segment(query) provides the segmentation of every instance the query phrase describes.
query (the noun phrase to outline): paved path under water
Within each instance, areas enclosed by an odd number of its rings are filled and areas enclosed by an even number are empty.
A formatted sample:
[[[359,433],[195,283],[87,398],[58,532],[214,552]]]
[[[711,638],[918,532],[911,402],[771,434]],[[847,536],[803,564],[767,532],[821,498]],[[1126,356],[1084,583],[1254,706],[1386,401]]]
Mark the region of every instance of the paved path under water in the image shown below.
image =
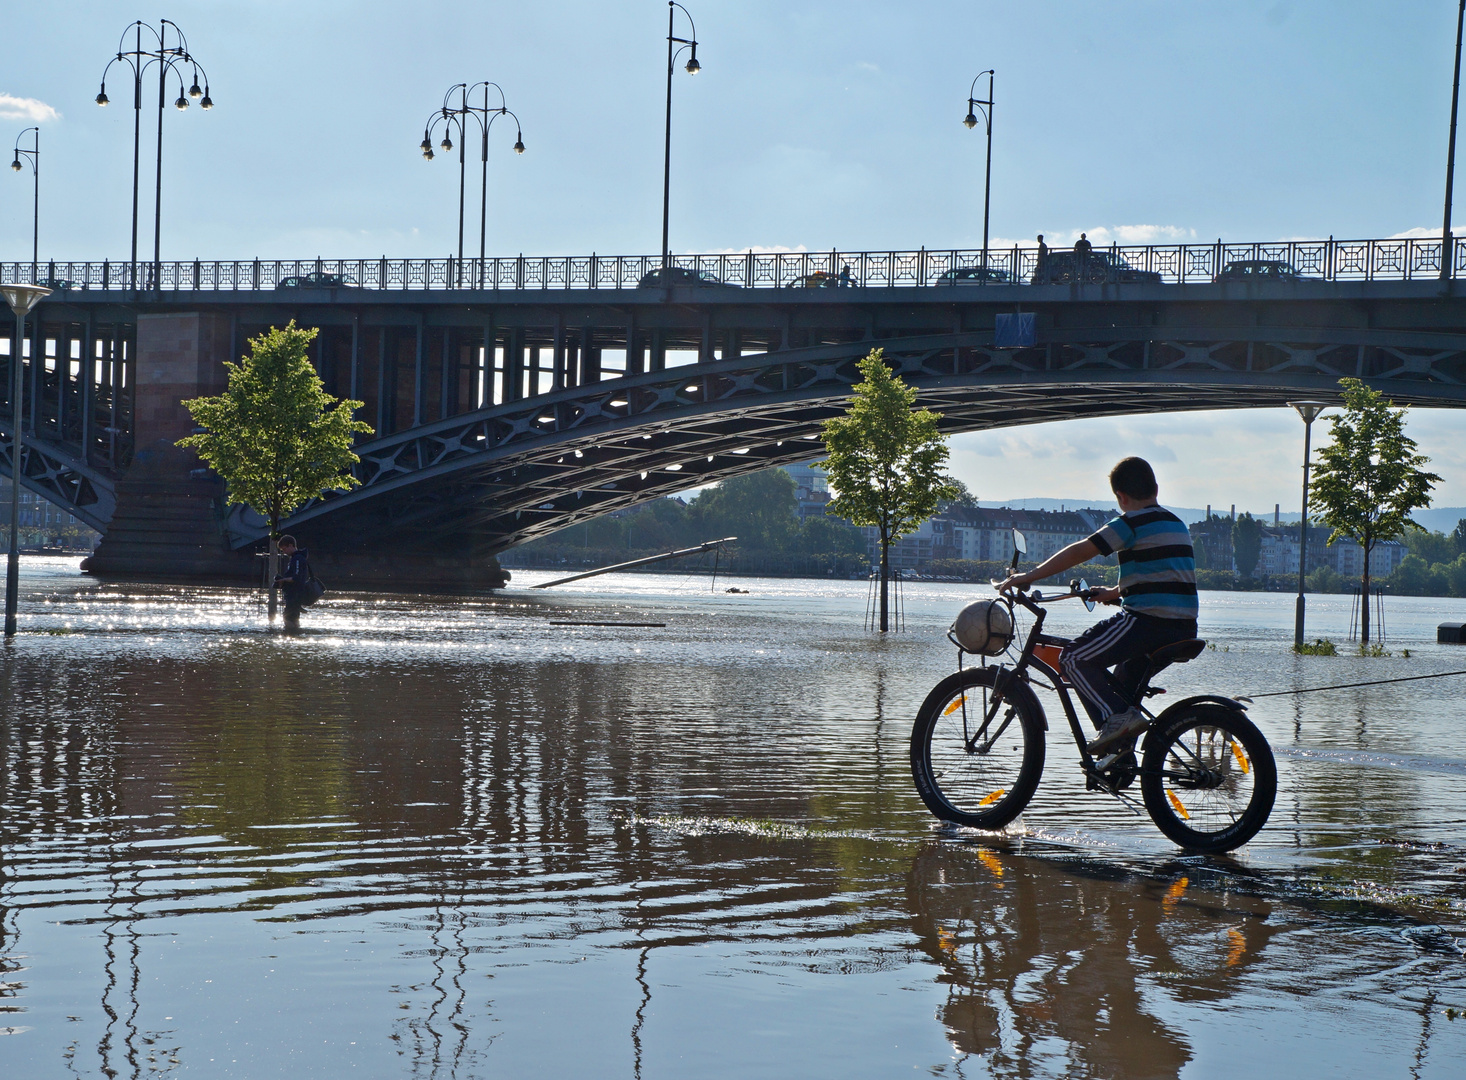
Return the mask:
[[[244,591],[99,585],[77,575],[74,560],[26,560],[21,636],[0,654],[0,1075],[14,1077],[195,1075],[213,1077],[889,1077],[894,1075],[1065,1077],[1457,1077],[1466,1060],[1466,680],[1438,680],[1259,701],[1251,713],[1278,749],[1281,788],[1271,823],[1233,859],[1187,858],[1123,806],[1082,790],[1057,707],[1044,782],[1020,825],[1003,836],[938,831],[913,792],[906,759],[909,721],[926,690],[954,664],[942,631],[972,586],[907,586],[908,632],[880,641],[860,629],[865,583],[739,579],[750,595],[710,594],[705,577],[612,576],[549,592],[513,591],[473,600],[330,594],[295,639],[266,634],[258,598]],[[1463,617],[1463,601],[1389,600],[1389,657],[1292,657],[1290,596],[1204,593],[1202,631],[1218,648],[1160,680],[1172,691],[1259,691],[1466,668],[1466,649],[1434,645],[1435,623]],[[1347,599],[1311,598],[1310,632],[1344,639]],[[552,627],[551,620],[666,622],[666,627]],[[1077,629],[1091,619],[1077,606],[1056,608],[1050,626]]]

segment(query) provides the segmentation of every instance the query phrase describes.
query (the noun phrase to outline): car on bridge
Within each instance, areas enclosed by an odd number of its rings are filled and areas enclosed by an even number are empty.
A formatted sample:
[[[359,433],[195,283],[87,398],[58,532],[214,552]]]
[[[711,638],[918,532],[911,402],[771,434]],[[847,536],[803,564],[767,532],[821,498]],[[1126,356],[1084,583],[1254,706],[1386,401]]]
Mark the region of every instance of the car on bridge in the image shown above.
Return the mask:
[[[1031,279],[1031,284],[1110,283],[1138,283],[1159,284],[1164,280],[1159,272],[1142,270],[1133,267],[1117,252],[1093,249],[1083,255],[1070,251],[1057,252],[1049,250],[1041,265],[1036,267]]]
[[[656,267],[644,275],[638,282],[638,288],[667,288],[680,286],[734,288],[739,286],[725,282],[708,272],[691,268],[672,266]]]
[[[937,285],[1013,284],[1013,279],[1007,270],[995,267],[969,266],[950,269],[941,274],[937,280]]]
[[[1261,281],[1295,281],[1322,280],[1304,276],[1290,263],[1280,260],[1240,260],[1227,263],[1219,273],[1215,275],[1213,281],[1218,283],[1232,281],[1256,282]]]
[[[827,288],[852,287],[860,284],[857,280],[847,275],[835,274],[823,270],[811,272],[796,278],[785,284],[784,288]]]
[[[276,289],[305,288],[360,288],[359,284],[353,276],[318,271],[303,275],[294,275],[281,278],[276,285]]]

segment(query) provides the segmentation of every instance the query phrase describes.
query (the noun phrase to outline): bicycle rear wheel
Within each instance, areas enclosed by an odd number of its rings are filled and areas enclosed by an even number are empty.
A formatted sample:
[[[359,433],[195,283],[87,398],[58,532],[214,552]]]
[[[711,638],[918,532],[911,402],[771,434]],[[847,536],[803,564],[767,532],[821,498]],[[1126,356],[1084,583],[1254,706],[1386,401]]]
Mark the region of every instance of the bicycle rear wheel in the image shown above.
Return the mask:
[[[1009,678],[993,720],[984,727],[998,668],[971,668],[948,677],[935,687],[918,711],[911,738],[911,766],[917,790],[928,809],[941,820],[978,828],[999,829],[1011,822],[1031,800],[1043,771],[1045,721],[1041,705],[1024,681]]]
[[[1264,735],[1239,711],[1216,703],[1198,703],[1167,719],[1147,737],[1141,771],[1141,787],[1146,810],[1162,833],[1186,849],[1208,852],[1227,852],[1249,841],[1266,823],[1275,799],[1277,783],[1276,764]]]

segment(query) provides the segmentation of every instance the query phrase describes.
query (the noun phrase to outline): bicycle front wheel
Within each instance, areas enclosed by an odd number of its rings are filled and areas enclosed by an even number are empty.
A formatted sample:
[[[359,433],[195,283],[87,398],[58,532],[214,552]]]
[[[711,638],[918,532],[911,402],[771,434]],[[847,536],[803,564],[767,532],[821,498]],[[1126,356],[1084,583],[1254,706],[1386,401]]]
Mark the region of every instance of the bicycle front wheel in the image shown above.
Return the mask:
[[[1153,821],[1164,834],[1184,848],[1206,852],[1227,852],[1249,841],[1266,823],[1275,799],[1277,783],[1276,764],[1268,742],[1256,726],[1236,709],[1213,703],[1199,703],[1164,721],[1147,739],[1140,776],[1144,804]]]
[[[976,828],[999,829],[1011,822],[1031,800],[1043,771],[1045,721],[1041,705],[1025,682],[1009,677],[994,716],[985,723],[998,673],[997,668],[971,668],[946,678],[928,695],[917,716],[911,738],[911,766],[918,793],[929,810],[942,820]]]

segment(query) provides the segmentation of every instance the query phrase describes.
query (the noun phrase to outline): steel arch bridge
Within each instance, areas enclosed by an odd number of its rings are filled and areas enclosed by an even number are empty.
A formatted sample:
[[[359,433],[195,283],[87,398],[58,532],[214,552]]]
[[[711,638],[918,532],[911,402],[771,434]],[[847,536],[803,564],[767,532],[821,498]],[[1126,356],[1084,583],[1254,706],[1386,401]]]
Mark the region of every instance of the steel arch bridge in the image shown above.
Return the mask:
[[[1069,419],[1234,408],[1280,407],[1299,396],[1337,398],[1339,377],[1354,375],[1386,390],[1399,405],[1466,407],[1466,340],[1379,348],[1371,333],[1309,332],[1300,343],[1278,344],[1269,333],[1238,334],[1211,342],[1178,341],[1144,332],[1097,343],[1094,331],[1053,335],[1041,348],[994,349],[990,331],[862,340],[696,364],[556,392],[431,423],[359,446],[361,488],[317,501],[290,518],[291,529],[323,525],[340,542],[353,533],[472,531],[481,550],[492,553],[616,509],[766,467],[803,461],[817,455],[820,424],[843,411],[860,376],[855,363],[875,347],[917,392],[919,404],[942,413],[941,429],[950,434]],[[264,535],[264,522],[236,506],[228,522],[236,546]]]
[[[366,416],[382,434],[358,445],[360,487],[307,505],[286,524],[338,549],[396,544],[408,550],[488,555],[594,516],[716,480],[816,456],[820,422],[842,411],[858,376],[856,361],[878,346],[952,433],[1078,418],[1281,405],[1300,396],[1336,399],[1340,376],[1358,376],[1402,405],[1466,408],[1466,303],[1451,280],[996,284],[983,287],[479,290],[297,289],[180,290],[142,298],[111,290],[73,290],[48,299],[31,319],[26,404],[22,483],[104,533],[128,500],[139,518],[134,450],[188,433],[180,398],[215,392],[222,359],[240,354],[246,334],[291,320],[322,329],[313,358],[330,392],[367,400]],[[996,348],[995,317],[1016,311],[1034,313],[1035,345]],[[265,524],[240,509],[219,507],[224,534],[236,549],[262,537]],[[0,473],[11,473],[8,399],[0,414]],[[7,388],[14,343],[0,326],[0,368]],[[186,468],[168,484],[191,485]]]

